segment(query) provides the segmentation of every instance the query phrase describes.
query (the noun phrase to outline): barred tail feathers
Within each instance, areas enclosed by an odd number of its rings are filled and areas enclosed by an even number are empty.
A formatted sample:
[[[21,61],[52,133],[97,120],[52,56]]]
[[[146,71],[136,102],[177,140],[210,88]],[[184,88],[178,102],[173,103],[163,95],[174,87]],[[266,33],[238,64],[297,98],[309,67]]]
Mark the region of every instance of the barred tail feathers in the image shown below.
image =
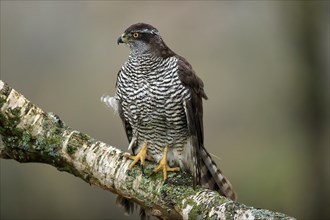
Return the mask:
[[[235,201],[237,199],[237,195],[234,191],[232,186],[226,177],[225,177],[212,159],[210,155],[204,147],[200,147],[200,153],[202,160],[201,159],[200,180],[200,185],[203,187],[217,191],[222,195]]]

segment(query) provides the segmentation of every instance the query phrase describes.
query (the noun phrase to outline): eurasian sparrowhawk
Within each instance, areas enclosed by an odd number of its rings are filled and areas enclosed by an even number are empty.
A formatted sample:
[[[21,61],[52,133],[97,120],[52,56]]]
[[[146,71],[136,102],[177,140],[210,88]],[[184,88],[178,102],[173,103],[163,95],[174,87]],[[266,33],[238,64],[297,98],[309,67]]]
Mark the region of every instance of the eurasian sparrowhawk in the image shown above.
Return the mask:
[[[229,181],[224,177],[207,151],[204,146],[203,123],[203,113],[202,98],[207,99],[202,81],[195,73],[191,65],[182,57],[173,52],[163,41],[158,30],[149,24],[139,23],[130,26],[118,39],[117,43],[125,43],[131,49],[128,59],[121,68],[118,74],[116,86],[116,95],[112,97],[103,97],[103,101],[117,110],[122,120],[129,142],[129,148],[133,153],[130,169],[139,161],[144,165],[144,161],[147,157],[160,164],[156,171],[162,170],[165,180],[167,177],[167,171],[176,171],[180,169],[191,173],[194,183],[203,187],[214,190],[227,197],[235,200],[236,196]]]

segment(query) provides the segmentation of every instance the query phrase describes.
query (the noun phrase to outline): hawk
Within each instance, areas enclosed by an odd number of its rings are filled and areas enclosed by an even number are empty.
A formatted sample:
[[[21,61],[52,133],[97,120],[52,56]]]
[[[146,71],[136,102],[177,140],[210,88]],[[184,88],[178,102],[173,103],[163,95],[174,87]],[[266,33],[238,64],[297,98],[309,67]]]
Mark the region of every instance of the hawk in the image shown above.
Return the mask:
[[[165,43],[156,28],[146,23],[139,23],[129,26],[118,39],[117,44],[124,43],[129,47],[130,51],[128,59],[123,65],[118,73],[116,85],[116,95],[112,97],[103,97],[102,100],[117,111],[121,118],[129,141],[129,148],[133,154],[130,158],[134,160],[130,165],[130,170],[139,161],[143,168],[145,159],[150,159],[160,164],[153,172],[162,171],[164,179],[168,178],[166,172],[184,170],[192,175],[194,184],[213,190],[217,190],[220,194],[233,200],[237,198],[229,181],[225,178],[207,151],[204,146],[203,123],[203,110],[202,99],[207,99],[202,81],[195,73],[192,67],[186,59],[173,52]]]

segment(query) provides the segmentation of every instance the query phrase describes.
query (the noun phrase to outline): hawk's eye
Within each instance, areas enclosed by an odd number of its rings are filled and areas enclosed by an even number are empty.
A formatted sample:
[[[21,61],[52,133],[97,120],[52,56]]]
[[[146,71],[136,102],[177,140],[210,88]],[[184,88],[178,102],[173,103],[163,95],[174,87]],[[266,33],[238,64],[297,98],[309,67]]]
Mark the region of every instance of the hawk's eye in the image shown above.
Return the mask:
[[[134,38],[138,38],[139,37],[139,33],[135,32],[134,31],[133,36]]]

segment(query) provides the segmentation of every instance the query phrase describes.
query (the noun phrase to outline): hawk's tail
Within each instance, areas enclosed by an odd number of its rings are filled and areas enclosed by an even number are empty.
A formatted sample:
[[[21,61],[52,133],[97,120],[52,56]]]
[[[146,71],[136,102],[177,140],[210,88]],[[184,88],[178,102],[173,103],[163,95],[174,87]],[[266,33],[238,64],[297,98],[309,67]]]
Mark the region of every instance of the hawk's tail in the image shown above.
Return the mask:
[[[233,189],[233,188],[228,180],[217,167],[215,163],[212,159],[210,155],[204,147],[200,147],[200,154],[202,158],[201,162],[200,179],[200,185],[203,187],[220,192],[220,194],[232,200],[236,200],[237,198],[236,194]]]

